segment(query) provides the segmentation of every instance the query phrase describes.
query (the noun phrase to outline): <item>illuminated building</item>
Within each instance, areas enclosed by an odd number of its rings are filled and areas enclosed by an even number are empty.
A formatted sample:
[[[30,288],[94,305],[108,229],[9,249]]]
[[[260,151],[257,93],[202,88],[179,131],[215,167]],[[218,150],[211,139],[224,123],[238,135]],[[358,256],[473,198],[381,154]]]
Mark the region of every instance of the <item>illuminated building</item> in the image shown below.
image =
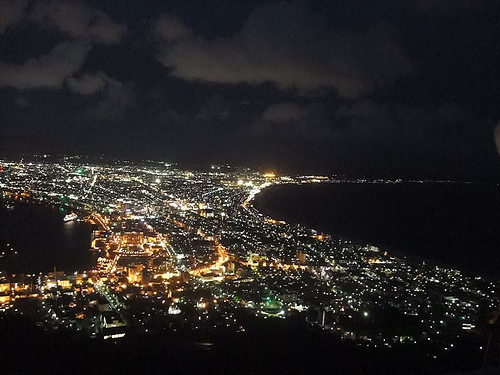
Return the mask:
[[[11,300],[11,296],[10,295],[0,294],[0,304],[3,305],[7,305],[9,304]]]
[[[105,311],[101,313],[100,322],[101,320],[101,328],[104,339],[112,339],[121,338],[126,335],[127,325],[119,314],[115,312],[109,311]]]
[[[301,250],[297,250],[297,257],[301,264],[304,265],[306,262],[306,256],[305,252],[304,252]]]
[[[57,281],[57,285],[64,289],[71,289],[73,285],[69,279],[62,279]]]
[[[142,275],[144,268],[143,264],[139,264],[131,267],[128,267],[128,275],[127,280],[128,278],[129,283],[141,283],[143,278]]]
[[[130,245],[137,245],[135,246],[141,245],[145,243],[145,237],[143,233],[133,232],[129,232],[131,233],[123,233],[120,238],[121,238],[121,243],[123,246]]]
[[[9,293],[10,293],[11,287],[11,286],[10,282],[5,281],[1,281],[0,284],[0,294]]]

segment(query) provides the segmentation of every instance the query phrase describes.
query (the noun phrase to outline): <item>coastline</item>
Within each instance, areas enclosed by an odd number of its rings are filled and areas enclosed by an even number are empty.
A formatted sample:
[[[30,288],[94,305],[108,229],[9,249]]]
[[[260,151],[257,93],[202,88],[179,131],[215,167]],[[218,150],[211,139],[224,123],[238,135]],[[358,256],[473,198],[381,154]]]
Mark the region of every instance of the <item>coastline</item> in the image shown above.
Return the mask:
[[[400,250],[390,248],[385,245],[380,245],[372,243],[368,240],[360,238],[346,238],[346,237],[336,233],[331,233],[328,229],[312,225],[311,223],[296,221],[280,213],[268,208],[259,208],[254,204],[251,203],[260,195],[271,188],[286,186],[299,186],[306,185],[305,183],[301,184],[291,183],[286,183],[284,184],[275,184],[268,186],[263,189],[250,200],[249,199],[250,204],[253,209],[266,217],[268,217],[277,221],[282,221],[292,225],[300,225],[317,231],[318,232],[326,234],[334,238],[347,240],[357,245],[363,246],[364,245],[371,245],[383,248],[383,250],[387,250],[391,254],[400,259],[405,259],[414,262],[419,262],[426,261],[438,264],[432,260],[425,259],[416,255],[406,253]],[[331,182],[325,181],[324,182],[320,182],[320,184],[332,184]],[[442,266],[453,267],[450,265],[444,265]]]
[[[273,207],[269,207],[269,194],[281,194],[272,190],[289,187],[301,188],[310,184],[305,183],[286,183],[277,183],[267,186],[254,195],[249,204],[254,210],[264,216],[293,225],[300,225],[329,235],[334,238],[348,240],[354,244],[360,246],[371,245],[375,246],[397,258],[402,259],[412,264],[426,264],[438,267],[458,270],[465,274],[479,276],[490,279],[500,279],[499,275],[494,273],[494,270],[484,270],[470,269],[460,264],[448,262],[444,260],[430,257],[418,253],[414,250],[400,250],[399,248],[388,245],[382,241],[372,240],[365,238],[346,235],[332,230],[331,223],[314,223],[307,220],[301,220],[295,216],[280,212]],[[360,185],[360,183],[352,182],[337,182],[326,181],[313,184],[322,186],[329,185],[333,185],[337,186],[346,185]],[[422,182],[416,181],[409,181],[405,184],[418,185],[422,185]],[[438,184],[442,186],[443,182],[431,182],[431,181],[423,184]],[[376,184],[366,183],[363,185],[382,185]],[[451,181],[450,184],[456,184]]]
[[[63,221],[64,213],[60,206],[49,204],[35,200],[12,201],[6,200],[14,205],[13,209],[0,208],[0,225],[0,246],[9,243],[18,251],[18,255],[8,261],[8,268],[17,273],[49,272],[55,268],[62,271],[70,272],[87,270],[93,264],[93,256],[89,251],[92,232],[90,224],[76,221]]]

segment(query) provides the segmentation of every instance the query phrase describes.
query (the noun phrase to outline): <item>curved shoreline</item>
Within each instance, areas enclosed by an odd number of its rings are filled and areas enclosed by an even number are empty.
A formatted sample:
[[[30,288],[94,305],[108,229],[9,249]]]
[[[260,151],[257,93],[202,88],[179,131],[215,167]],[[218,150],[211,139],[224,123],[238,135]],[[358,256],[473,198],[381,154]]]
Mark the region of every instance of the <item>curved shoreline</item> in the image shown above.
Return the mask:
[[[380,245],[370,242],[369,240],[357,238],[348,238],[338,234],[332,233],[319,227],[314,228],[312,224],[304,222],[299,222],[286,217],[272,210],[267,209],[268,213],[260,210],[252,203],[257,196],[270,188],[281,186],[299,186],[306,185],[306,183],[286,183],[282,184],[273,184],[264,188],[249,201],[249,203],[253,209],[262,215],[278,221],[284,221],[288,224],[296,225],[300,225],[319,232],[326,234],[335,238],[347,240],[359,245],[371,245],[383,247],[397,258],[403,258],[416,261],[428,261],[434,263],[436,262],[412,254],[408,254],[402,251],[390,248],[385,245]],[[318,184],[333,184],[330,182],[325,181]],[[340,182],[343,184],[348,182]]]
[[[420,264],[424,263],[445,268],[458,270],[466,274],[479,276],[487,278],[499,279],[498,275],[493,274],[493,271],[481,271],[468,269],[462,265],[454,264],[444,261],[417,254],[411,251],[402,251],[375,240],[375,241],[364,238],[355,238],[350,236],[340,235],[331,231],[330,227],[306,222],[308,221],[293,220],[285,215],[269,208],[257,207],[254,199],[265,191],[269,192],[269,188],[281,186],[295,186],[300,187],[303,185],[309,185],[309,183],[299,183],[287,182],[285,183],[275,183],[265,187],[252,197],[249,204],[255,211],[264,216],[279,221],[284,221],[288,224],[299,225],[327,234],[335,238],[347,240],[359,246],[370,245],[376,246],[397,258],[402,259],[414,264],[418,263]],[[348,184],[362,184],[358,182],[346,181],[339,182],[323,181],[315,183],[320,185],[335,184],[343,185]],[[424,184],[440,184],[444,183],[453,184],[469,184],[467,183],[458,183],[450,181],[441,181],[437,182],[429,181]],[[422,184],[422,182],[416,181],[407,181],[404,183],[415,184]],[[489,187],[490,184],[483,184]],[[363,183],[367,185],[372,183]]]
[[[18,258],[9,260],[8,269],[14,273],[28,273],[49,272],[56,266],[58,270],[69,272],[86,270],[93,264],[92,255],[89,251],[92,232],[91,224],[73,221],[69,222],[63,222],[63,214],[60,210],[63,206],[31,199],[14,200],[15,208],[11,211],[0,206],[2,219],[13,218],[14,223],[22,223],[22,226],[16,226],[12,228],[14,224],[4,225],[5,235],[0,234],[2,240],[10,242],[19,252]],[[23,228],[27,225],[34,226],[33,228]]]

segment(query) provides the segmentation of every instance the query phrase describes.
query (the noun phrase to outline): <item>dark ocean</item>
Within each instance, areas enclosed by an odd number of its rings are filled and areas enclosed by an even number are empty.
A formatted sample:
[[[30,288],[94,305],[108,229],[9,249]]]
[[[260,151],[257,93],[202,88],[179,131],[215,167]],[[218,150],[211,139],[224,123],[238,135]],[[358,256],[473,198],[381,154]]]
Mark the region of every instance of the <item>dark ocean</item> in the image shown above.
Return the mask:
[[[331,184],[284,185],[269,187],[255,198],[254,204],[258,210],[273,217],[289,222],[306,224],[316,229],[336,236],[373,244],[387,250],[427,259],[476,273],[500,277],[500,189],[497,185],[452,183],[355,184],[351,182]]]
[[[431,260],[475,273],[500,276],[500,188],[494,185],[437,183],[365,184],[338,183],[334,184],[281,185],[268,188],[255,198],[254,205],[263,213],[288,222],[301,223],[332,235],[377,245],[387,250]],[[5,251],[7,242],[17,251],[17,255],[10,254],[0,260],[3,265],[7,264],[12,271],[21,272],[49,271],[56,267],[61,270],[72,271],[89,269],[95,261],[89,251],[92,227],[88,224],[80,222],[63,222],[64,213],[57,207],[36,205],[30,203],[16,202],[14,210],[8,210],[0,203],[0,252]]]
[[[88,270],[92,265],[92,255],[90,251],[92,229],[90,224],[76,221],[64,222],[63,218],[66,212],[57,207],[16,201],[13,209],[7,209],[0,199],[0,250],[6,254],[0,261],[2,266],[12,272],[22,272],[29,273],[50,271],[54,269],[70,272]],[[13,247],[17,254],[13,253],[9,248]]]

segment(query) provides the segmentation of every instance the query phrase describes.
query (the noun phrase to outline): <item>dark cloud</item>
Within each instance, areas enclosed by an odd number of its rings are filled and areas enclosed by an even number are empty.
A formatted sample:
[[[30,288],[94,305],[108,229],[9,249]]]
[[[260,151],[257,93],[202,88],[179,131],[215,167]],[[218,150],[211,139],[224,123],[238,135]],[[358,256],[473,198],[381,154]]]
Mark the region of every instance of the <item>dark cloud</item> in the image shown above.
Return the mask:
[[[29,59],[22,65],[0,63],[0,86],[9,86],[21,89],[41,88],[61,88],[64,80],[79,71],[83,64],[90,49],[90,45],[85,42],[72,42],[71,41],[58,43],[49,53],[38,58]]]
[[[305,110],[297,105],[293,103],[280,103],[268,106],[260,118],[265,121],[269,121],[277,123],[288,123],[292,121],[298,121],[305,114]]]
[[[312,103],[302,106],[294,103],[287,102],[283,103],[279,103],[268,106],[259,118],[254,121],[250,128],[249,135],[255,137],[270,137],[289,141],[298,138],[314,140],[330,141],[336,136],[333,121],[327,114],[323,103]]]
[[[68,78],[66,81],[68,88],[72,91],[79,94],[86,95],[93,94],[102,90],[106,87],[110,85],[116,85],[118,82],[112,79],[103,72],[98,72],[94,74],[86,74],[79,78]]]
[[[65,79],[71,77],[81,69],[93,44],[98,43],[106,45],[118,43],[126,32],[126,27],[114,22],[103,12],[89,8],[84,2],[74,1],[45,1],[36,3],[27,18],[44,26],[52,26],[67,34],[71,39],[59,43],[49,52],[41,56],[28,59],[22,64],[11,64],[0,62],[0,86],[8,86],[21,89],[44,88],[61,88]],[[2,21],[4,25],[13,25],[22,19],[24,7],[22,0],[18,5],[8,2],[1,6],[9,9],[10,16],[4,17]]]
[[[457,123],[470,120],[471,116],[468,111],[456,103],[447,103],[449,104],[444,104],[438,107],[436,111],[438,117],[440,121],[448,123]]]
[[[487,7],[488,0],[442,0],[438,1],[432,0],[409,0],[410,4],[412,4],[417,10],[425,12],[437,13],[447,15],[453,15],[459,12],[467,12],[486,9]]]
[[[482,0],[431,1],[421,0],[278,2],[249,1],[245,2],[142,2],[123,0],[119,2],[81,1],[0,1],[0,151],[20,146],[26,138],[33,140],[25,149],[36,147],[43,153],[47,144],[58,153],[64,149],[116,153],[126,157],[171,159],[179,161],[233,163],[252,166],[283,167],[290,171],[360,174],[451,177],[500,176],[500,162],[494,141],[500,150],[499,110],[500,78],[495,67],[500,65],[498,12]]]
[[[336,89],[341,96],[351,98],[370,93],[376,85],[390,83],[396,78],[410,73],[412,69],[391,29],[378,25],[363,33],[344,29],[333,29],[326,26],[325,19],[314,13],[303,3],[269,3],[252,12],[239,33],[227,38],[206,39],[201,35],[196,35],[171,16],[163,16],[157,21],[155,29],[165,40],[159,59],[164,65],[173,69],[171,74],[185,79],[224,83],[236,83],[246,81],[251,83],[274,82],[284,88],[292,86],[306,92],[328,87]]]
[[[163,38],[165,42],[169,43],[192,37],[194,33],[186,26],[176,17],[170,14],[162,14],[159,18],[155,23],[153,28],[153,32],[157,35]]]
[[[99,103],[94,107],[89,109],[86,114],[87,117],[92,120],[97,120],[105,122],[122,120],[126,118],[129,111],[135,106],[135,96],[134,92],[133,85],[127,85],[119,81],[109,79],[106,83],[105,89],[101,91],[101,95]]]
[[[23,17],[25,9],[28,4],[28,0],[2,0],[0,3],[0,33],[3,33],[9,26],[17,24]]]
[[[22,96],[20,96],[15,100],[15,104],[22,107],[26,107],[30,106],[29,101],[28,103],[27,99]]]
[[[38,2],[28,17],[36,22],[51,25],[68,34],[71,38],[78,39],[89,39],[94,42],[108,45],[118,43],[126,33],[127,29],[125,25],[117,24],[101,11],[90,8],[83,1],[52,1]]]
[[[213,94],[210,98],[201,108],[199,112],[196,117],[199,120],[226,119],[229,115],[230,109],[230,103],[224,97],[219,94]]]
[[[337,134],[337,148],[345,150],[342,144],[351,144],[350,155],[359,157],[375,169],[380,169],[384,165],[395,170],[411,171],[416,175],[445,175],[452,176],[467,175],[471,178],[485,173],[483,163],[487,160],[491,162],[489,149],[491,149],[491,127],[454,104],[445,105],[432,108],[402,104],[394,105],[366,100],[339,107],[335,115],[337,123],[342,125]],[[380,166],[375,167],[375,160],[380,160]]]

